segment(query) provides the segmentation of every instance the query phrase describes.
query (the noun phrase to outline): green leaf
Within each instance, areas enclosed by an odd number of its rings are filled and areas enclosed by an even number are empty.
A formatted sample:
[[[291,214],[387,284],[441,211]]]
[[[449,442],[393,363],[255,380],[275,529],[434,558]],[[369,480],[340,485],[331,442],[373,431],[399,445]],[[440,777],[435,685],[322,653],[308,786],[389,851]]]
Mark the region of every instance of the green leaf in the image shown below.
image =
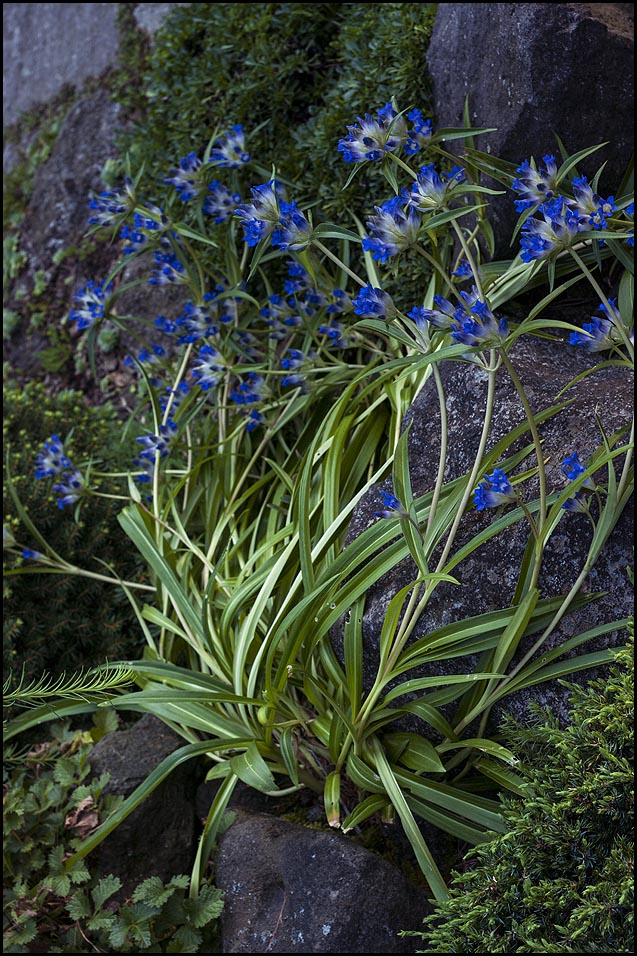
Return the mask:
[[[350,830],[354,829],[374,814],[383,810],[388,806],[387,797],[383,794],[369,796],[356,806],[352,812],[345,819],[342,824],[342,832],[346,833]]]
[[[67,911],[72,920],[76,921],[87,918],[91,915],[91,907],[87,893],[83,891],[77,891],[66,904]]]
[[[382,743],[386,749],[389,760],[393,763],[400,762],[410,769],[420,773],[444,773],[445,768],[440,759],[438,751],[442,752],[442,748],[437,748],[423,736],[413,733],[389,733],[382,735]]]
[[[95,908],[99,910],[109,898],[121,889],[122,883],[119,877],[112,875],[107,875],[99,880],[95,887],[91,890],[91,894]]]
[[[249,786],[262,792],[272,792],[278,789],[270,768],[259,752],[256,743],[252,742],[246,749],[244,753],[238,755],[230,760],[233,773]]]

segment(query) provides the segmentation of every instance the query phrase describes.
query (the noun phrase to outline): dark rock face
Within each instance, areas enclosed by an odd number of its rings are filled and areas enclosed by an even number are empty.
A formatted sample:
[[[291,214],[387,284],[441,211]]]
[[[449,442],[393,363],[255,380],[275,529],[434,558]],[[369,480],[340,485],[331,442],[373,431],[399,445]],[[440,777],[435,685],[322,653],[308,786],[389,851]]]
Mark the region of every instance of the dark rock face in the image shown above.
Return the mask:
[[[307,828],[263,814],[249,815],[242,813],[220,840],[215,883],[225,894],[225,905],[222,917],[222,951],[228,953],[306,953],[315,952],[352,953],[413,952],[413,942],[398,935],[401,930],[419,929],[428,908],[426,891],[410,884],[398,869],[339,833]]]
[[[65,118],[50,157],[37,171],[32,196],[23,224],[20,241],[29,255],[29,269],[32,274],[37,269],[50,270],[55,253],[82,244],[82,238],[88,229],[89,202],[93,192],[100,193],[105,189],[100,175],[106,160],[117,156],[115,141],[119,123],[120,109],[105,91],[99,91],[76,102]]]
[[[194,805],[198,776],[193,760],[176,768],[91,854],[91,865],[97,873],[118,875],[122,881],[122,894],[130,893],[135,886],[150,876],[158,876],[165,882],[178,873],[189,874],[193,864],[198,833]],[[184,744],[183,739],[152,715],[145,715],[132,728],[107,735],[96,745],[89,759],[95,776],[108,771],[110,778],[105,793],[127,797],[138,787],[163,759]]]
[[[440,627],[480,613],[510,607],[529,530],[526,522],[515,524],[488,541],[453,570],[461,586],[441,582],[418,623],[412,640]],[[566,481],[559,469],[564,458],[576,450],[584,461],[601,442],[595,419],[596,411],[608,436],[630,422],[633,405],[633,375],[626,369],[606,368],[587,377],[562,396],[576,399],[573,405],[539,426],[548,462],[549,491],[564,489]],[[546,651],[591,628],[632,614],[633,595],[626,569],[633,566],[633,520],[631,500],[582,590],[605,592],[603,597],[565,617],[542,649]],[[482,429],[486,391],[486,373],[468,362],[446,362],[441,365],[449,424],[449,438],[445,482],[470,471]],[[534,412],[553,405],[561,388],[594,362],[585,350],[537,339],[521,338],[510,353]],[[539,584],[542,598],[567,593],[577,578],[586,559],[592,531],[586,515],[564,512],[545,552]],[[433,488],[438,465],[440,419],[434,383],[430,380],[407,413],[404,425],[409,425],[410,472],[415,497]],[[364,657],[364,685],[369,689],[375,677],[382,624],[390,599],[417,576],[415,566],[410,558],[395,567],[368,590],[363,621]],[[528,703],[534,699],[566,721],[568,694],[555,680],[504,698],[505,709],[522,722],[528,717]],[[496,388],[495,412],[488,449],[526,417],[506,370],[501,369]],[[392,490],[390,482],[367,494],[355,511],[348,534],[349,542],[379,519],[373,514],[381,508],[380,489]],[[454,658],[403,674],[403,678],[473,672],[475,658]],[[457,545],[462,546],[495,518],[492,510],[476,513],[471,502],[460,526]],[[621,630],[583,645],[581,653],[625,642]],[[530,480],[523,485],[525,500],[537,498],[537,480]],[[522,642],[513,665],[528,651],[539,634]],[[589,669],[573,676],[582,683],[594,676]],[[517,474],[534,465],[532,457],[515,469]],[[491,729],[496,727],[502,712],[493,710]],[[410,725],[410,729],[427,734],[429,727]],[[338,652],[342,645],[338,628],[334,640]],[[528,433],[514,448],[521,448],[529,442]],[[605,466],[598,476],[600,485],[606,481]]]
[[[560,155],[555,133],[560,137],[569,153],[602,143],[609,143],[581,164],[581,171],[590,177],[606,161],[599,188],[601,195],[615,194],[634,149],[634,4],[504,3],[440,3],[428,55],[428,63],[435,91],[435,123],[437,127],[462,126],[465,100],[468,96],[471,125],[497,129],[476,139],[476,148],[519,165],[525,159],[551,154]],[[517,215],[507,197],[494,197],[489,216],[496,235],[496,258],[512,256],[508,246]]]

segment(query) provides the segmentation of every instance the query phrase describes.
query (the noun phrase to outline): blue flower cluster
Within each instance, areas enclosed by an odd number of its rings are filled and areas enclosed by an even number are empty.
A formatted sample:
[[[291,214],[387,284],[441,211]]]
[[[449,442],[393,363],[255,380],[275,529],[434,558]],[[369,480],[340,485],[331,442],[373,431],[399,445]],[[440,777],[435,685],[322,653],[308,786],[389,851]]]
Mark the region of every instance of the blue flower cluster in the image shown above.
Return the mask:
[[[389,153],[398,154],[402,148],[408,156],[415,154],[427,143],[432,134],[431,122],[424,119],[420,110],[414,110],[406,115],[413,125],[410,129],[403,115],[398,113],[391,103],[387,103],[375,116],[368,114],[357,118],[357,123],[347,127],[348,134],[338,142],[338,151],[343,153],[344,160],[349,163],[376,162],[381,160]]]
[[[496,468],[491,475],[487,475],[474,490],[474,501],[477,512],[490,508],[494,508],[514,502],[516,498],[514,489],[506,475],[502,469]]]
[[[521,259],[525,262],[544,259],[572,246],[580,232],[606,230],[610,219],[618,208],[612,195],[605,199],[593,191],[585,176],[574,178],[571,185],[573,195],[569,196],[558,192],[558,172],[554,156],[544,156],[544,167],[536,168],[534,162],[525,161],[518,169],[519,177],[512,182],[512,189],[523,197],[514,202],[517,211],[523,211],[537,205],[534,213],[525,220],[521,232]]]
[[[63,442],[57,433],[46,440],[36,459],[35,478],[41,479],[58,475],[58,482],[52,486],[56,496],[57,506],[61,509],[77,502],[85,489],[83,476],[65,453]]]
[[[439,294],[434,297],[435,310],[416,307],[406,314],[415,322],[417,327],[422,328],[426,322],[435,327],[449,332],[454,341],[469,347],[486,348],[497,347],[503,344],[509,333],[508,324],[504,318],[497,319],[490,309],[486,301],[480,299],[477,291],[474,286],[471,293],[460,291],[460,304],[456,306]]]
[[[569,339],[570,344],[580,346],[591,352],[605,351],[622,344],[622,338],[619,330],[623,325],[622,319],[618,309],[616,299],[609,299],[608,306],[602,302],[597,310],[602,312],[603,316],[591,316],[591,322],[583,324],[583,331],[571,333]]]
[[[75,294],[74,299],[76,307],[69,312],[69,321],[77,323],[78,330],[84,330],[91,327],[106,315],[107,298],[112,291],[112,284],[105,286],[89,281],[86,286]]]

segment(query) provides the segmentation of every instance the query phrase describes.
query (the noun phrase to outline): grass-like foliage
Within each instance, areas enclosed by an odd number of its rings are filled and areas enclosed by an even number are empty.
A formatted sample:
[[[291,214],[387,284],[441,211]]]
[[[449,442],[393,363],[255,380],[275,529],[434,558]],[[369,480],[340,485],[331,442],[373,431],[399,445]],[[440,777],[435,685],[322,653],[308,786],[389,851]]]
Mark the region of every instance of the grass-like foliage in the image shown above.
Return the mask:
[[[197,899],[188,899],[189,876],[176,874],[165,886],[158,877],[150,877],[135,888],[128,898],[121,897],[121,880],[114,875],[94,876],[83,860],[67,867],[64,862],[122,799],[103,794],[109,776],[91,777],[88,759],[97,739],[114,727],[102,711],[99,723],[91,732],[71,732],[67,724],[51,725],[52,739],[13,759],[6,753],[3,774],[3,952],[12,953],[45,952],[89,953],[100,952],[210,952],[223,904],[220,891],[206,883]]]
[[[505,800],[506,833],[472,852],[468,871],[453,877],[450,900],[436,907],[422,938],[429,953],[628,953],[634,949],[634,646],[632,641],[619,653],[607,679],[591,682],[586,689],[572,687],[570,726],[561,729],[551,715],[538,710],[536,726],[529,728],[504,727],[511,748],[522,757],[521,772],[528,786],[525,798]]]
[[[127,328],[131,317],[119,312],[124,270],[133,257],[147,263],[153,286],[181,284],[190,299],[180,315],[160,315],[135,362],[144,399],[130,424],[140,448],[121,490],[128,500],[118,520],[148,568],[151,584],[113,579],[135,604],[147,647],[143,660],[126,662],[137,689],[114,693],[107,704],[127,712],[154,713],[186,739],[82,846],[67,866],[90,852],[179,762],[205,757],[209,778],[219,781],[193,871],[191,893],[195,897],[226,807],[238,780],[269,794],[309,788],[322,798],[328,823],[346,832],[379,815],[400,820],[434,898],[445,900],[448,890],[419,825],[423,820],[473,845],[507,828],[494,790],[524,791],[515,755],[486,732],[491,708],[515,691],[612,661],[611,651],[587,652],[587,641],[623,627],[625,620],[611,621],[545,649],[566,613],[594,598],[581,589],[633,492],[631,425],[609,436],[600,426],[599,446],[585,462],[568,448],[558,486],[550,485],[540,432],[542,421],[562,414],[568,394],[546,409],[532,409],[510,354],[522,335],[553,338],[558,348],[585,348],[601,357],[596,366],[632,370],[632,205],[628,182],[606,200],[576,172],[581,154],[526,162],[517,169],[474,150],[478,129],[434,130],[418,108],[403,113],[391,102],[352,123],[334,148],[355,178],[366,172],[382,196],[366,224],[342,225],[297,202],[291,184],[273,168],[246,193],[261,169],[248,150],[249,135],[240,125],[212,134],[205,151],[174,158],[166,181],[173,193],[161,208],[145,198],[138,173],[92,201],[91,225],[124,242],[122,258],[109,276],[78,291],[70,320],[86,333],[89,353],[106,326]],[[415,627],[441,581],[455,583],[464,559],[515,524],[528,534],[513,604],[414,638]],[[439,364],[469,361],[482,369],[486,400],[483,426],[468,473],[446,482],[447,402]],[[426,494],[413,497],[403,416],[421,388],[432,380],[440,409],[439,464]],[[572,510],[585,514],[592,532],[576,582],[566,595],[545,596],[539,582],[545,548],[556,531],[567,535]],[[409,556],[415,565],[414,580],[390,599],[381,633],[376,678],[364,687],[362,618],[367,590]],[[494,248],[487,213],[492,190],[480,183],[482,169],[514,192],[520,213],[520,252],[512,261],[483,263],[481,250]],[[83,503],[91,496],[91,477],[71,460],[62,435],[48,439],[36,461],[41,481],[52,481],[62,508]],[[593,287],[602,312],[583,328],[545,317],[545,309],[577,281]],[[505,375],[516,388],[526,419],[494,444],[490,439],[498,377]],[[350,518],[363,497],[390,476],[394,482],[372,524],[344,548]],[[70,570],[40,535],[37,549],[22,550],[31,567],[47,572]],[[494,521],[459,544],[459,532],[471,507],[494,510]],[[507,303],[534,289],[533,306],[513,325],[500,313]],[[414,668],[453,659],[455,674],[414,678]],[[465,168],[452,167],[446,143],[464,140]],[[396,722],[406,714],[420,721],[421,733],[403,733]],[[343,653],[337,656],[331,638],[336,622],[344,622]],[[32,709],[27,720],[8,727],[8,739],[43,716]],[[400,281],[403,272],[420,277],[419,296]],[[606,277],[617,286],[616,299],[606,296]],[[529,637],[533,646],[522,657],[515,652]],[[89,697],[87,710],[106,705]],[[478,669],[462,661],[477,655]]]

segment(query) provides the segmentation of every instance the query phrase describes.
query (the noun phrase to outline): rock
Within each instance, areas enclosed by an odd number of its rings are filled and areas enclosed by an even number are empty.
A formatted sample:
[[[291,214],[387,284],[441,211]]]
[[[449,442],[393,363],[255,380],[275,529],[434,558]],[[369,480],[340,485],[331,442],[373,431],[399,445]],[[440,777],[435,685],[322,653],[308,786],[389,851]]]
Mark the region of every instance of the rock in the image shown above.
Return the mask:
[[[224,893],[221,951],[226,953],[293,952],[358,953],[413,952],[414,943],[397,935],[403,930],[417,930],[430,909],[425,890],[410,883],[397,868],[340,833],[309,828],[264,814],[249,815],[239,811],[237,819],[221,838],[217,861],[215,883]]]
[[[101,90],[78,101],[70,110],[64,120],[49,159],[37,170],[32,195],[21,230],[20,245],[29,253],[29,271],[50,269],[55,253],[80,245],[88,228],[89,202],[93,192],[99,193],[105,189],[101,179],[101,172],[106,160],[117,156],[115,139],[119,124],[120,108],[105,91]]]
[[[634,150],[634,4],[504,3],[447,3],[439,5],[427,58],[435,95],[435,123],[438,128],[463,126],[464,99],[468,96],[471,125],[497,129],[492,133],[479,136],[475,147],[518,165],[527,158],[560,153],[555,134],[560,137],[569,153],[602,143],[608,143],[579,166],[580,171],[591,177],[605,161],[599,191],[602,195],[615,194]],[[489,216],[496,235],[496,258],[511,257],[509,242],[517,217],[509,196],[494,197]],[[461,148],[450,142],[450,149]]]
[[[198,829],[194,806],[198,776],[194,761],[188,761],[177,768],[90,854],[91,871],[103,875],[111,873],[122,879],[122,897],[129,893],[146,878],[157,875],[163,882],[178,874],[190,874],[195,857]],[[128,797],[167,756],[184,744],[184,740],[153,715],[145,715],[129,729],[108,734],[96,745],[89,758],[93,774],[109,773],[111,778],[104,793]]]
[[[136,5],[135,14],[135,19],[139,27],[153,36],[161,26],[164,20],[170,13],[174,7],[180,7],[191,5],[187,3],[141,3]]]
[[[527,524],[518,523],[484,544],[452,571],[461,584],[440,583],[413,634],[412,640],[440,627],[477,614],[511,606],[528,532]],[[566,394],[576,402],[539,428],[547,456],[549,491],[562,490],[566,482],[559,469],[565,456],[577,450],[583,460],[601,444],[594,413],[598,413],[608,435],[630,422],[633,405],[633,374],[626,369],[608,368],[592,373]],[[633,593],[626,569],[633,566],[633,506],[630,502],[584,586],[584,591],[605,592],[599,599],[564,618],[543,649],[548,650],[597,625],[624,618],[633,612]],[[449,441],[445,478],[446,482],[470,471],[482,427],[485,402],[485,373],[468,362],[445,362],[440,365],[449,420]],[[554,404],[561,388],[594,362],[583,349],[529,337],[519,339],[510,353],[534,412]],[[542,598],[568,592],[583,567],[591,538],[591,528],[585,515],[565,512],[547,547],[540,580]],[[433,488],[438,464],[439,410],[434,384],[431,379],[405,416],[404,426],[410,425],[409,440],[410,472],[415,497]],[[397,565],[368,590],[363,621],[364,659],[364,686],[369,689],[376,674],[381,628],[390,599],[417,576],[411,558]],[[530,700],[549,707],[565,722],[568,718],[568,692],[554,680],[504,698],[504,708],[520,721],[528,720]],[[506,372],[501,370],[496,391],[495,414],[489,441],[489,448],[526,417]],[[368,492],[354,513],[348,533],[347,544],[379,519],[373,514],[382,507],[380,489],[392,490],[390,481]],[[409,671],[402,678],[472,672],[477,659],[461,657]],[[476,512],[471,504],[460,527],[459,547],[494,520],[494,511]],[[580,653],[625,642],[625,634],[620,630],[585,644]],[[526,500],[537,498],[538,484],[534,479],[524,484]],[[513,662],[517,662],[539,636],[524,640]],[[502,715],[502,709],[494,709],[489,727],[494,732]],[[408,729],[427,734],[430,728],[413,720]],[[583,684],[594,675],[589,669],[573,676]],[[342,660],[341,631],[337,628],[333,637]],[[531,459],[515,468],[517,474],[534,464]],[[599,482],[605,481],[605,468]]]
[[[53,99],[68,85],[80,87],[89,79],[97,77],[116,63],[119,44],[117,29],[117,3],[4,3],[3,8],[3,126],[7,126],[17,120],[22,112]]]

